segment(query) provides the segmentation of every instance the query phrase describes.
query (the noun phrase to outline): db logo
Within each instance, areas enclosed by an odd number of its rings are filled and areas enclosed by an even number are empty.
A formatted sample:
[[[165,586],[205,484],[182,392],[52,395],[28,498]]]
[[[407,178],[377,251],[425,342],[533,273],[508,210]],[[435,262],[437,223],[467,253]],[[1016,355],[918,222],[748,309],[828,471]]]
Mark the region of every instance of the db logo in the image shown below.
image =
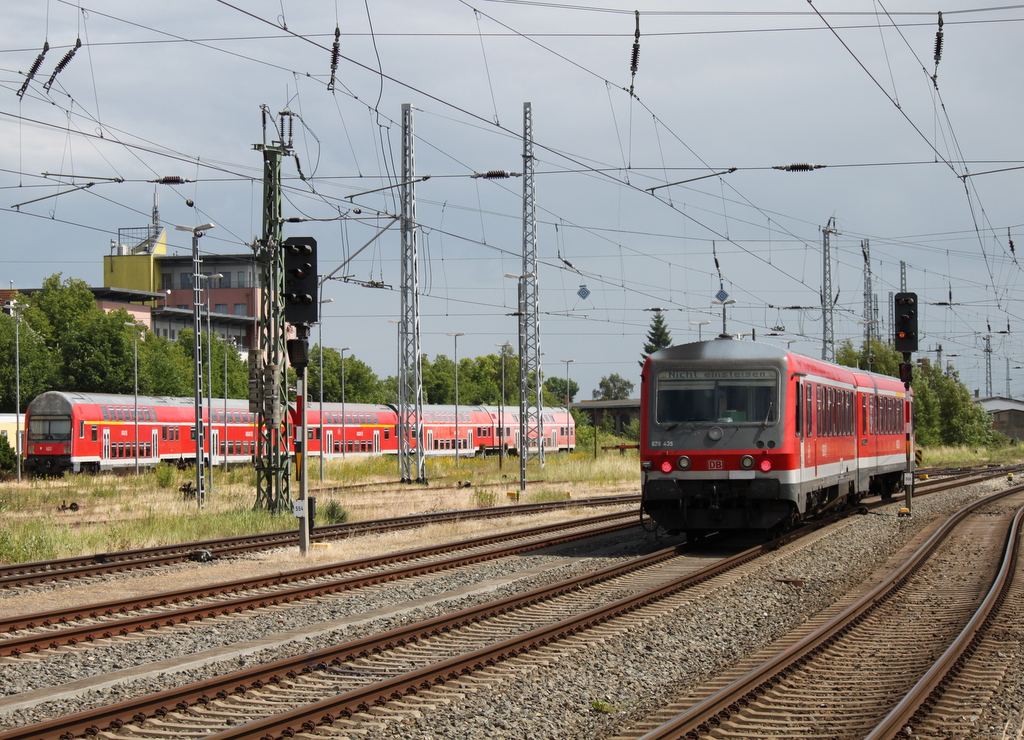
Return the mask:
[[[708,460],[708,470],[720,470],[724,469],[723,460],[710,459],[712,460]]]

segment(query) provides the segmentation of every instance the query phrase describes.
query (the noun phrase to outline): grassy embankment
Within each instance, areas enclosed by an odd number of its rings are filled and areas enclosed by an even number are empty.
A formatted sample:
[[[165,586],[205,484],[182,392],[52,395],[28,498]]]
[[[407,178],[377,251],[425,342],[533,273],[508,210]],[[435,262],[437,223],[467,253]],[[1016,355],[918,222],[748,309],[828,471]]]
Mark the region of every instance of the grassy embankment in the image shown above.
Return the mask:
[[[195,471],[166,466],[139,475],[69,475],[60,479],[30,479],[0,483],[0,563],[27,562],[296,528],[296,521],[290,511],[274,515],[255,508],[254,474],[251,468],[215,472],[204,509],[182,495],[178,487],[194,479]],[[400,484],[396,459],[392,456],[327,463],[322,484],[317,459],[310,459],[309,494],[317,498],[317,524],[385,518],[433,510],[462,509],[506,504],[513,505],[519,482],[519,459],[508,458],[499,470],[498,458],[461,458],[431,458],[426,461],[427,484]],[[592,454],[548,455],[544,469],[530,461],[527,470],[527,488],[521,499],[525,502],[581,498],[605,492],[638,492],[639,470],[635,450],[624,455],[605,453],[595,460]],[[298,498],[299,482],[290,481],[291,498]],[[317,492],[320,487],[340,490]]]

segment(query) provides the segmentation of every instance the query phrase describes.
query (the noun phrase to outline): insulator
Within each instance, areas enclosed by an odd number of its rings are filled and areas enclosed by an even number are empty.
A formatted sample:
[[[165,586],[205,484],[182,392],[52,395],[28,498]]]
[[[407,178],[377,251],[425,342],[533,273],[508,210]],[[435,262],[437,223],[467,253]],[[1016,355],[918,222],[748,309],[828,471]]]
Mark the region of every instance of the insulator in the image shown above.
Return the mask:
[[[173,185],[184,184],[185,180],[180,176],[164,176],[155,181],[159,184],[164,184]]]
[[[795,163],[790,165],[778,166],[772,166],[773,169],[796,172],[799,171],[810,171],[826,167],[826,165],[803,163]]]
[[[81,40],[78,38],[74,47],[65,54],[56,66],[47,82],[43,86],[44,90],[48,91],[54,82],[56,77],[70,62],[75,55],[76,51],[81,47]]]
[[[21,87],[17,93],[17,97],[21,98],[24,94],[29,84],[34,77],[42,63],[45,56],[49,48],[48,41],[44,41],[44,45],[42,50],[33,63]]]
[[[631,66],[630,65],[631,72],[635,73],[638,68],[638,63],[640,51],[640,44],[635,42],[632,47]]]
[[[337,70],[340,54],[340,28],[336,27],[335,32],[335,37],[332,49],[331,58],[331,69],[332,73]]]
[[[936,33],[935,45],[934,50],[934,60],[937,64],[940,61],[942,52],[943,38],[943,33],[941,30]]]

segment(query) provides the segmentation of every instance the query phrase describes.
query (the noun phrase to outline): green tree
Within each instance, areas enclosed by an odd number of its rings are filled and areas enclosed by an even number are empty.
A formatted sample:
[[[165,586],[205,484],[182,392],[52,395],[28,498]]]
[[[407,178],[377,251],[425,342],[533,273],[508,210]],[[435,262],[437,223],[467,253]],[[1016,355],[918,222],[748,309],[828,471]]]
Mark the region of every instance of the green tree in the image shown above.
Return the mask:
[[[107,314],[93,305],[93,310],[87,312],[71,325],[67,331],[61,335],[59,346],[62,360],[64,377],[62,385],[64,390],[107,393],[132,393],[134,386],[134,350],[131,337],[124,324],[132,318],[124,309]]]
[[[53,387],[56,367],[52,351],[47,346],[44,338],[25,317],[27,310],[22,313],[17,329],[17,343],[15,336],[15,317],[0,313],[0,410],[4,413],[14,413],[16,408],[15,399],[16,386],[20,384],[20,408],[23,412],[30,401],[39,394]],[[24,300],[18,299],[16,303],[25,304]]]
[[[654,314],[647,336],[647,340],[643,346],[643,351],[639,364],[642,368],[648,356],[659,350],[672,346],[672,340],[670,332],[667,326],[663,312],[657,310]]]
[[[593,391],[592,395],[594,400],[624,400],[629,398],[634,388],[634,383],[623,378],[617,374],[610,374],[612,375],[603,377],[599,383],[599,387]]]
[[[554,401],[554,405],[561,406],[565,405],[566,401],[566,378],[558,376],[550,376],[545,379],[544,385],[545,393]],[[569,403],[578,392],[579,387],[576,381],[570,379],[568,384]]]

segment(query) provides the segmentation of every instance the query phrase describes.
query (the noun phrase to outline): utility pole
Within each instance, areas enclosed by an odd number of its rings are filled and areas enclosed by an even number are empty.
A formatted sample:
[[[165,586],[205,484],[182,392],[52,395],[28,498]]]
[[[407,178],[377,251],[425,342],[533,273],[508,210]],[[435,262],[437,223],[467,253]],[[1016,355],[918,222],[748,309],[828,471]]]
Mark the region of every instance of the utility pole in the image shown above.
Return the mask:
[[[401,229],[402,254],[401,319],[399,324],[398,411],[398,443],[400,476],[403,483],[413,482],[413,463],[415,462],[415,482],[426,483],[425,462],[425,441],[423,437],[423,398],[420,347],[418,287],[418,254],[415,197],[415,170],[412,108],[410,104],[402,104],[403,141],[402,178],[400,189],[402,206]]]
[[[543,468],[545,461],[544,452],[543,399],[539,326],[539,299],[535,199],[532,106],[528,101],[524,105],[523,157],[523,243],[520,311],[524,313],[520,318],[521,345],[520,370],[520,391],[524,400],[520,402],[521,412],[525,411],[525,437],[521,441],[521,461],[536,457]],[[529,444],[532,438],[537,442],[536,452],[531,452]]]
[[[823,321],[823,333],[822,360],[831,362],[835,359],[833,313],[832,282],[830,247],[830,236],[838,233],[835,224],[835,217],[830,217],[827,225],[823,230],[823,275],[821,297],[821,302]]]
[[[254,244],[255,261],[259,265],[261,277],[261,310],[258,319],[258,356],[262,361],[262,400],[257,411],[258,428],[256,453],[254,459],[257,475],[257,506],[276,513],[290,509],[289,480],[290,462],[287,443],[290,433],[288,414],[284,413],[288,406],[287,385],[285,381],[286,335],[283,301],[284,285],[283,253],[280,248],[283,231],[281,183],[281,159],[291,153],[291,139],[285,140],[283,120],[292,116],[288,111],[281,114],[281,131],[275,130],[277,138],[266,144],[268,113],[265,106],[263,110],[264,142],[253,147],[264,154],[263,237]]]
[[[870,257],[870,244],[868,239],[862,239],[861,245],[865,268],[864,279],[864,295],[863,304],[865,331],[865,348],[867,368],[870,372],[873,368],[872,337],[875,320]]]

